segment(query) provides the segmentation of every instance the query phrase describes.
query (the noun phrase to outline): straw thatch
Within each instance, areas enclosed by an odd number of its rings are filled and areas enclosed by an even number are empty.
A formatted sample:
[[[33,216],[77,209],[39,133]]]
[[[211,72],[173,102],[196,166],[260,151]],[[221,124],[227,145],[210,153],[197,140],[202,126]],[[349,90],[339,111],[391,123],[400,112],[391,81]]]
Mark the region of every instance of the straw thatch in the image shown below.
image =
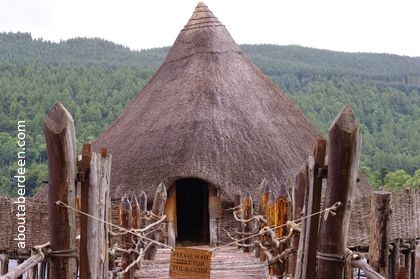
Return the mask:
[[[389,231],[390,241],[392,242],[398,239],[408,240],[420,238],[420,191],[407,191],[403,191],[392,193],[390,204],[392,212],[391,214]],[[348,243],[348,247],[367,246],[369,245],[369,241],[371,205],[371,195],[356,199],[354,205],[351,215],[349,227]]]
[[[287,181],[293,179],[298,170],[312,150],[312,145],[321,135],[293,102],[246,57],[225,28],[204,4],[199,3],[188,23],[180,33],[163,64],[149,83],[132,101],[113,124],[95,141],[94,148],[107,147],[113,157],[111,177],[111,196],[117,198],[124,194],[144,190],[151,196],[160,181],[165,180],[169,185],[179,178],[192,177],[203,179],[221,188],[223,197],[230,199],[239,191],[253,193],[256,187],[264,178],[270,182],[277,195],[282,192]]]
[[[48,222],[48,209],[46,203],[36,202],[30,199],[26,199],[25,208],[25,215],[21,212],[21,217],[25,217],[25,238],[26,250],[29,251],[36,245],[44,244],[49,241]],[[16,199],[4,197],[0,197],[0,251],[5,252],[3,251],[11,249],[14,250],[18,250],[18,241],[15,240],[18,234],[18,218],[16,215],[18,212],[17,207],[14,203]]]

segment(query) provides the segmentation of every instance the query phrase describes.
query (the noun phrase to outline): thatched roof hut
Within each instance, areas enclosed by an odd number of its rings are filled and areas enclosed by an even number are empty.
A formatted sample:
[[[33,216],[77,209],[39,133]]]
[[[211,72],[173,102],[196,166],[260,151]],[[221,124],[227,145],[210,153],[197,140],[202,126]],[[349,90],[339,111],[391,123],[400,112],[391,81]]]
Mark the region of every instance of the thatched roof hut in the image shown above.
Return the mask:
[[[162,65],[146,87],[135,97],[118,118],[94,143],[94,148],[107,147],[113,158],[111,178],[111,196],[116,197],[144,190],[151,196],[161,181],[166,181],[169,185],[182,178],[198,178],[218,187],[223,198],[231,200],[238,191],[254,193],[259,183],[265,178],[277,194],[282,192],[287,181],[292,180],[310,153],[315,140],[322,136],[294,103],[246,57],[224,26],[203,3],[199,3],[192,16],[179,35]]]

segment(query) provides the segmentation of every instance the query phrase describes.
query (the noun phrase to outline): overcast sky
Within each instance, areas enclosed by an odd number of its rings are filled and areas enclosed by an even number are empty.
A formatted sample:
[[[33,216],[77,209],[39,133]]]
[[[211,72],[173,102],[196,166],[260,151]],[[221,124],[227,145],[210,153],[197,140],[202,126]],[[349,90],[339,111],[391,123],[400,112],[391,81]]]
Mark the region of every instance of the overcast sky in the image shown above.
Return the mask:
[[[237,43],[270,43],[282,45],[292,44],[325,49],[355,52],[376,52],[415,56],[420,56],[420,0],[398,0],[394,1],[384,0],[269,0],[252,1],[220,0],[206,0],[205,2],[222,23],[226,26]],[[120,0],[116,1],[100,0],[0,0],[0,32],[19,31],[32,33],[32,37],[55,41],[76,37],[100,37],[136,49],[166,46],[172,45],[176,37],[190,17],[198,1],[190,0]]]

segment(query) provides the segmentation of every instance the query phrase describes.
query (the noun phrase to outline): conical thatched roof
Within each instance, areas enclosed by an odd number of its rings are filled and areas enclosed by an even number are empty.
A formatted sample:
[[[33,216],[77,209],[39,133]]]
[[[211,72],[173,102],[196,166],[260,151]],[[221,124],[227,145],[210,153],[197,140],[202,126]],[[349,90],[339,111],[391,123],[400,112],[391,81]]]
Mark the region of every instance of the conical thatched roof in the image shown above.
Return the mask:
[[[111,195],[116,198],[124,194],[144,190],[151,196],[156,186],[164,179],[169,184],[180,178],[191,177],[200,178],[220,187],[222,195],[229,199],[240,190],[254,192],[260,182],[265,178],[272,186],[277,193],[282,192],[287,181],[293,178],[311,151],[315,140],[321,136],[295,104],[244,55],[227,30],[204,4],[199,3],[187,24],[180,33],[163,64],[149,83],[132,101],[113,124],[94,142],[94,148],[107,147],[113,157],[111,179]]]

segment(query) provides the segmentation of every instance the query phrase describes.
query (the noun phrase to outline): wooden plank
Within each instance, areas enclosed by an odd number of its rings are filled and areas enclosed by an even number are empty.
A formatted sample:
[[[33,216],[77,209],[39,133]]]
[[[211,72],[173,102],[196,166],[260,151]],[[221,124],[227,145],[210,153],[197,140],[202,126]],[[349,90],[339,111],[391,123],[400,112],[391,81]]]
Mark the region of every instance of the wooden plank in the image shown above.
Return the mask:
[[[104,222],[98,222],[98,260],[96,264],[98,271],[99,278],[103,278],[107,277],[108,271],[108,238],[109,226],[105,222],[109,219],[110,209],[109,205],[110,205],[109,195],[110,185],[110,180],[111,166],[112,156],[108,155],[107,148],[101,148],[100,151],[101,154],[100,159],[99,188],[98,195],[99,204],[98,209],[98,218]]]
[[[76,235],[75,212],[56,204],[57,201],[61,201],[70,206],[75,207],[76,192],[75,189],[76,167],[77,161],[75,131],[73,118],[61,103],[56,103],[47,114],[44,121],[44,132],[46,141],[48,157],[48,178],[49,182],[48,201],[49,228],[51,247],[53,251],[76,251]],[[50,263],[51,263],[50,274],[50,279],[69,278],[75,278],[77,274],[77,269],[76,258],[72,257],[52,257]]]
[[[173,278],[210,278],[212,252],[208,250],[203,249],[187,248],[177,248],[171,252],[170,260],[170,264],[169,275]]]
[[[369,262],[373,269],[378,272],[383,276],[387,278],[388,274],[389,243],[390,244],[389,232],[391,209],[390,205],[391,193],[382,191],[375,191],[371,198],[370,228],[369,243]]]
[[[155,194],[152,209],[152,213],[156,216],[160,217],[163,216],[166,202],[167,196],[166,186],[164,182],[161,182],[157,188]],[[156,244],[152,244],[148,250],[146,252],[144,258],[150,260],[154,259],[156,252],[157,248],[158,248]],[[160,241],[161,232],[158,230],[153,234],[152,239],[156,241]]]
[[[326,220],[322,219],[320,230],[318,253],[318,279],[336,278],[339,279],[344,277],[344,265],[343,261],[347,244],[348,226],[351,211],[353,204],[353,193],[356,181],[359,165],[361,138],[359,127],[351,110],[347,105],[342,110],[329,129],[328,162],[329,160],[327,187],[325,195],[325,208],[330,207],[338,202],[342,204],[336,211],[336,216],[329,216]]]
[[[88,143],[83,145],[82,152],[82,159],[81,163],[80,170],[83,174],[83,180],[81,183],[81,211],[87,213],[89,212],[89,191],[90,181],[89,179],[90,165],[92,153],[91,145],[92,144]],[[89,269],[88,251],[87,242],[88,241],[87,230],[88,217],[82,213],[80,216],[80,242],[79,246],[80,268],[80,279],[88,279],[90,274]]]

